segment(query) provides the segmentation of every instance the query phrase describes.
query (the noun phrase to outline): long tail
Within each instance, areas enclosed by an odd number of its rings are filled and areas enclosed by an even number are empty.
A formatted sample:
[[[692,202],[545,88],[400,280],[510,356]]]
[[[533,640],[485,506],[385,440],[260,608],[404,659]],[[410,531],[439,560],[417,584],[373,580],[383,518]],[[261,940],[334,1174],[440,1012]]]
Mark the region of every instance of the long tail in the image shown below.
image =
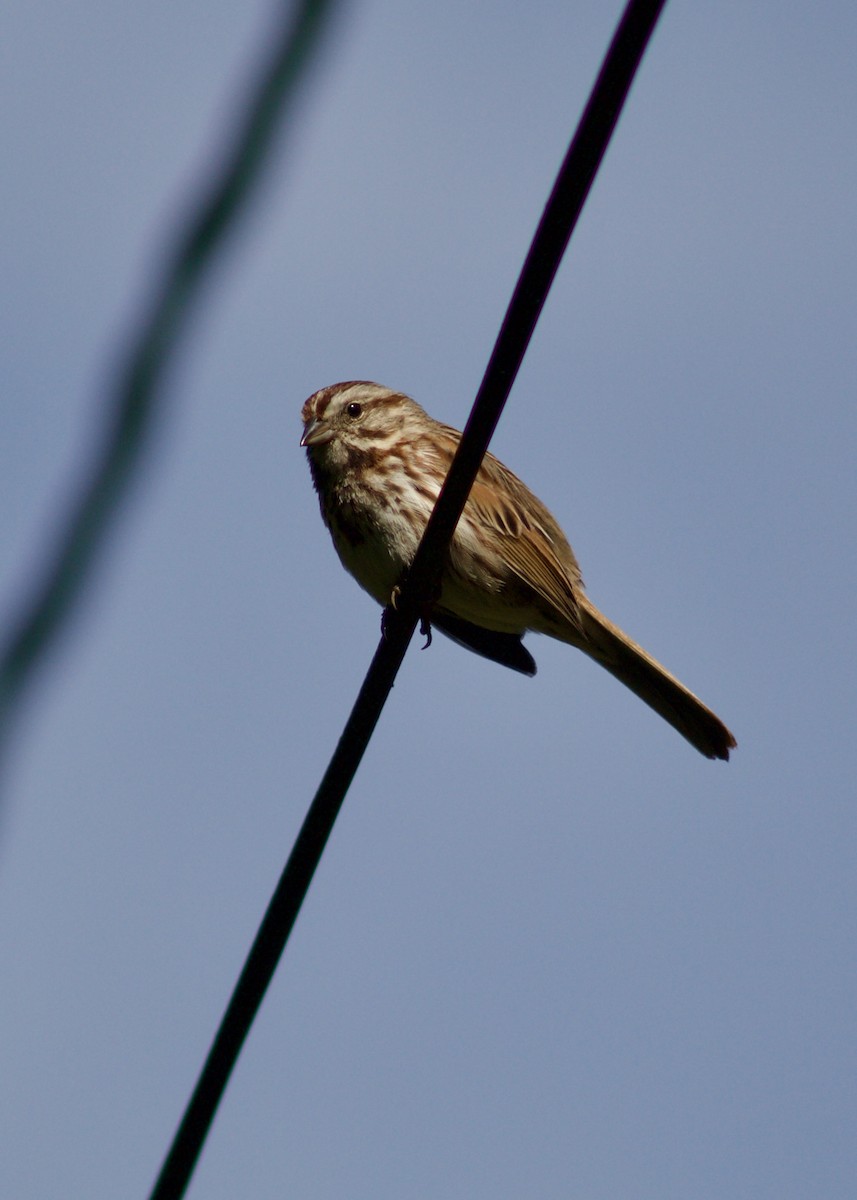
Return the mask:
[[[601,613],[583,593],[578,598],[584,639],[575,638],[573,643],[604,667],[667,721],[707,758],[728,760],[730,750],[736,746],[736,739],[717,716],[658,662]]]

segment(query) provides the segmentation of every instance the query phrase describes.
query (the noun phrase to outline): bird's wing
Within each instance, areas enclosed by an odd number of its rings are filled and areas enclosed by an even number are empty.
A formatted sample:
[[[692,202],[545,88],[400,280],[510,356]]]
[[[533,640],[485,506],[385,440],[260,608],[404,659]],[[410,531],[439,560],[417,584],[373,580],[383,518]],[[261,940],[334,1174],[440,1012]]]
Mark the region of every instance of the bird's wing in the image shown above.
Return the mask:
[[[475,524],[478,531],[496,539],[504,561],[517,578],[543,601],[550,613],[570,623],[579,630],[581,626],[575,589],[582,586],[578,567],[572,551],[557,524],[546,509],[518,479],[503,469],[517,487],[512,488],[505,478],[503,491],[492,485],[491,480],[478,477],[473,487],[465,513]]]

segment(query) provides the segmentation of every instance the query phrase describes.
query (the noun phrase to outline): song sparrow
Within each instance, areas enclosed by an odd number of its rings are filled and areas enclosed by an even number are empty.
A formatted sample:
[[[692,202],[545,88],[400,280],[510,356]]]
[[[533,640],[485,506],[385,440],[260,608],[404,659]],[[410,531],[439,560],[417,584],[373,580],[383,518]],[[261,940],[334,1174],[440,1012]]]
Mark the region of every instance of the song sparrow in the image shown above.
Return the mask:
[[[535,674],[535,662],[520,640],[527,630],[543,633],[581,649],[631,689],[707,757],[727,759],[736,742],[729,730],[696,696],[600,612],[585,595],[579,565],[559,525],[545,507],[514,474],[488,452],[482,464],[450,546],[431,623],[453,639],[480,654],[526,674]],[[387,605],[408,569],[461,437],[457,431],[434,420],[410,397],[371,382],[357,381],[336,384],[316,392],[302,405],[303,437],[323,518],[342,564],[380,605]]]

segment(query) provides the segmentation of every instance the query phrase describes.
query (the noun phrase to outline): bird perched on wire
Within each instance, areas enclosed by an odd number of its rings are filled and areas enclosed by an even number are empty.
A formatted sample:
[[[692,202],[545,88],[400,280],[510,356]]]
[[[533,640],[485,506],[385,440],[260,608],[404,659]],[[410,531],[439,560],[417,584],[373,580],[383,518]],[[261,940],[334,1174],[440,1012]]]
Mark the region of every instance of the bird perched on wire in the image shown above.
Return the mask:
[[[586,596],[577,560],[558,523],[534,494],[493,455],[486,453],[450,544],[436,600],[431,609],[431,624],[467,648],[524,674],[535,675],[535,661],[521,642],[525,631],[540,632],[580,649],[613,674],[709,758],[727,759],[736,740],[719,718],[663,666],[603,615]],[[304,445],[323,517],[343,566],[381,606],[389,604],[408,571],[460,440],[460,432],[431,418],[416,402],[404,394],[368,381],[350,381],[317,390],[302,407]]]

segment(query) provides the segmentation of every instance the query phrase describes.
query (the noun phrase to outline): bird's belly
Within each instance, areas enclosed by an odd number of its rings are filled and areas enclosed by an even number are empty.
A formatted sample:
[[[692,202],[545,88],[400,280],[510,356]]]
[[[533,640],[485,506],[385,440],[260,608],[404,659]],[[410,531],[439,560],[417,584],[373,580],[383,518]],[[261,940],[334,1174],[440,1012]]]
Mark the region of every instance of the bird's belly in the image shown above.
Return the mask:
[[[387,552],[383,545],[365,542],[359,545],[337,544],[337,550],[342,564],[360,585],[368,593],[382,606],[386,606],[389,602],[394,589],[400,581],[403,569],[402,563]]]
[[[531,614],[525,605],[521,604],[519,598],[496,591],[492,592],[447,571],[442,578],[438,607],[483,628],[497,632],[521,634],[529,627]]]
[[[475,541],[471,532],[462,540],[464,529],[460,523],[454,538],[446,568],[442,574],[440,596],[435,600],[436,607],[489,630],[520,635],[538,619],[532,604],[531,589],[525,588],[501,561],[496,561]],[[425,514],[411,513],[411,520],[404,521],[396,510],[374,511],[370,522],[363,514],[345,503],[328,513],[330,530],[341,564],[382,607],[388,604],[395,588],[400,585],[414,557],[425,526]]]
[[[405,572],[414,556],[422,529],[411,532],[402,523],[380,519],[374,513],[372,521],[360,519],[362,515],[343,506],[330,516],[330,529],[336,549],[343,566],[368,593],[382,606],[387,605],[395,588],[400,585]]]

